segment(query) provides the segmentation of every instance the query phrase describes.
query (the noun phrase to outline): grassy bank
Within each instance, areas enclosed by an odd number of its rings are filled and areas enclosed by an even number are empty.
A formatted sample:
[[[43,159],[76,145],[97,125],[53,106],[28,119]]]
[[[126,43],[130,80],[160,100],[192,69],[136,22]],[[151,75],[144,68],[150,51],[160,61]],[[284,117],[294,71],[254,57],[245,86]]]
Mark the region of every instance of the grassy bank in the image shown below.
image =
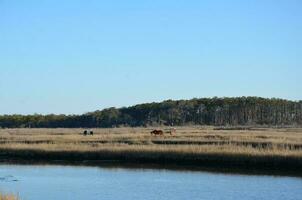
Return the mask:
[[[85,136],[81,135],[82,129],[4,129],[0,130],[0,159],[5,160],[26,160],[50,162],[60,160],[68,162],[80,161],[116,161],[128,163],[148,163],[201,166],[208,167],[238,167],[244,169],[259,169],[290,170],[299,172],[302,166],[302,129],[269,129],[227,130],[215,129],[211,127],[183,127],[177,129],[177,133],[173,135],[157,136],[151,136],[150,133],[151,128],[128,128],[106,129],[94,129],[95,136]]]
[[[16,196],[12,194],[4,194],[0,193],[0,200],[18,200],[20,199]]]

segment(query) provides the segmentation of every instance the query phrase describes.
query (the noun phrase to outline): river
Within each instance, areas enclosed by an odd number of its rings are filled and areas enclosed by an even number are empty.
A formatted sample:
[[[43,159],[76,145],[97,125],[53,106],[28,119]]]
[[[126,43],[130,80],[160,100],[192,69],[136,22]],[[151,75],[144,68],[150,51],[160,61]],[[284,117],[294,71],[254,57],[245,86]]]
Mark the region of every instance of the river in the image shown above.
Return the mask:
[[[213,172],[170,170],[165,169],[140,169],[118,168],[94,167],[71,166],[49,165],[0,165],[0,191],[6,193],[11,192],[19,195],[22,200],[93,200],[132,200],[136,199],[153,200],[173,199],[174,200],[199,200],[203,199],[216,200],[253,200],[257,199],[266,200],[302,200],[302,179],[298,177],[294,177],[263,175],[250,175],[228,174]]]

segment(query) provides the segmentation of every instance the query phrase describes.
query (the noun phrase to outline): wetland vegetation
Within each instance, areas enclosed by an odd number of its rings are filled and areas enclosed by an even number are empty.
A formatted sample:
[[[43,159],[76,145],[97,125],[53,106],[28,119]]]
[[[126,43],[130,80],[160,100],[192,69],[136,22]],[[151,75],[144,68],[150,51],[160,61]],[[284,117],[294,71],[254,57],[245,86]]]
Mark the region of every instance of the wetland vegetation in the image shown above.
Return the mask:
[[[301,173],[302,159],[302,129],[298,128],[250,128],[226,129],[207,126],[190,126],[186,127],[178,127],[176,133],[159,136],[153,136],[149,133],[155,128],[126,128],[92,129],[95,135],[91,136],[84,136],[82,133],[84,129],[0,129],[0,159],[3,161],[20,161],[24,160],[34,162],[42,161],[51,163],[55,161],[76,162],[94,162],[115,161],[127,163],[154,164],[172,164],[182,166],[225,167],[231,168],[236,167],[244,169],[262,169],[287,170],[296,171]],[[168,131],[168,127],[161,127],[161,129]]]

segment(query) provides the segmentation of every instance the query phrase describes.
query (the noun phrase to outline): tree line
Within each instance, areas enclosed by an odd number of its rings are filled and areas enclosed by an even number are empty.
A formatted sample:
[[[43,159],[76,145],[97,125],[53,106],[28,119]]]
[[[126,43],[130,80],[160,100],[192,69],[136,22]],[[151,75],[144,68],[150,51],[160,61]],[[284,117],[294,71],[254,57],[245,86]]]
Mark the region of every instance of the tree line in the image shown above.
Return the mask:
[[[293,101],[275,98],[267,99],[267,98],[253,97],[220,98],[215,97],[213,98],[204,98],[188,100],[176,100],[178,101],[169,100],[159,103],[151,103],[141,104],[129,107],[117,108],[110,108],[80,115],[41,115],[37,114],[31,115],[0,115],[0,127],[5,128],[20,128],[24,127],[41,128],[57,128],[64,127],[68,128],[93,127],[104,127],[102,128],[127,126],[131,127],[140,126],[156,126],[163,125],[172,126],[195,125],[235,126],[256,125],[284,126],[288,125],[295,126],[302,126],[302,101]]]

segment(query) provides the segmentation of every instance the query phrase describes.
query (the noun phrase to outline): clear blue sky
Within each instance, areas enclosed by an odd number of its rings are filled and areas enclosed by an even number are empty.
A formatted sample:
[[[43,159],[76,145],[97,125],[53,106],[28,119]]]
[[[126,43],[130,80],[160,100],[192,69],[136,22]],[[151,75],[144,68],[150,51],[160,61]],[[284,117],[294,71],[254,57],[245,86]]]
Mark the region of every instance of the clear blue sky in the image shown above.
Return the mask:
[[[65,113],[82,113],[112,106],[121,107],[146,102],[160,101],[167,99],[188,99],[196,97],[231,96],[256,96],[285,98],[295,100],[302,99],[302,0],[256,0],[250,1],[236,0],[210,0],[206,1],[196,0],[116,0],[112,1],[92,0],[83,1],[71,0],[30,0],[22,1],[0,0],[0,114]]]

